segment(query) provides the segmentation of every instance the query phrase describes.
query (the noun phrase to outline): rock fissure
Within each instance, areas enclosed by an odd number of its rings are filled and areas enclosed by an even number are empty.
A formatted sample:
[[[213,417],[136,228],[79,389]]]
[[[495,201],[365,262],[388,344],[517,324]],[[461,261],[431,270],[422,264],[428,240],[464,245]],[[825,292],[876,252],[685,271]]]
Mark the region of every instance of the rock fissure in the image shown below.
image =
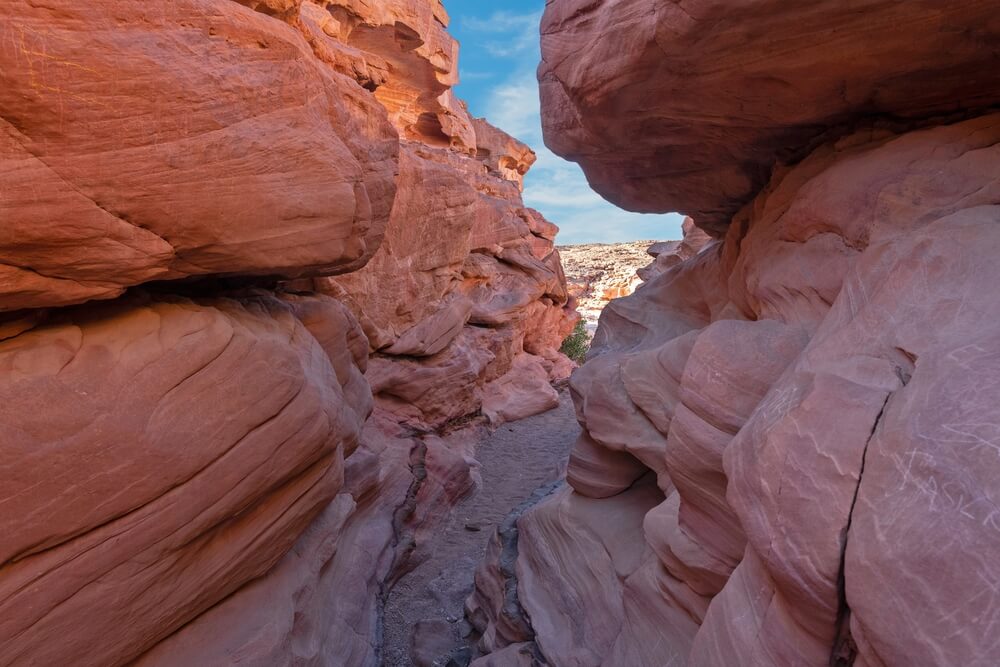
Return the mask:
[[[519,579],[527,587],[536,637],[550,662],[604,667],[674,664],[692,667],[880,664],[983,663],[995,660],[982,619],[997,616],[989,602],[969,611],[975,577],[991,579],[988,565],[959,553],[971,543],[991,551],[1000,547],[965,501],[993,508],[988,472],[952,445],[958,433],[982,432],[953,422],[992,408],[971,399],[996,368],[984,359],[974,381],[958,350],[971,338],[996,336],[986,314],[1000,308],[998,299],[975,288],[996,250],[995,170],[996,112],[1000,89],[995,53],[957,34],[1000,34],[986,6],[949,7],[929,15],[877,0],[846,10],[831,1],[787,8],[751,1],[738,12],[701,0],[655,8],[639,0],[588,2],[553,0],[543,16],[540,83],[545,140],[554,152],[579,162],[595,190],[634,212],[682,210],[716,239],[713,248],[656,270],[642,269],[640,285],[604,306],[588,359],[570,381],[584,431],[569,460],[569,490],[534,506],[521,521]],[[886,37],[886,25],[904,25],[928,41]],[[657,495],[634,483],[645,467],[656,471]],[[894,373],[887,376],[885,342],[894,338],[907,343],[889,358]],[[947,628],[941,626],[938,606],[949,609]],[[926,537],[930,530],[949,536],[944,543]]]
[[[434,546],[432,552],[396,583],[390,594],[386,617],[393,619],[383,656],[387,665],[406,665],[408,657],[417,665],[464,665],[483,656],[490,649],[504,647],[507,661],[533,656],[534,664],[545,664],[525,633],[530,627],[517,602],[516,557],[510,541],[516,540],[516,515],[559,487],[559,476],[576,427],[565,391],[557,409],[488,431],[474,429],[480,481],[474,490],[455,504],[448,517],[422,534],[424,546]],[[494,609],[491,594],[478,597],[491,606],[477,611],[472,598],[465,599],[481,587],[504,592]],[[496,630],[481,631],[489,625]]]
[[[851,634],[850,623],[851,610],[847,598],[846,575],[846,554],[851,525],[863,478],[869,449],[871,442],[875,437],[882,422],[883,416],[893,393],[889,392],[885,398],[877,415],[863,449],[856,482],[847,516],[847,520],[842,532],[840,552],[840,561],[837,577],[837,593],[838,603],[835,636],[830,652],[829,667],[852,667],[857,656],[857,647]]]
[[[407,534],[406,523],[415,513],[417,505],[417,496],[427,476],[426,465],[426,445],[419,436],[413,438],[408,463],[408,468],[412,478],[402,501],[392,513],[392,536],[390,542],[391,561],[384,575],[379,579],[376,626],[373,636],[376,647],[374,657],[381,664],[383,660],[383,648],[385,633],[385,608],[393,585],[404,574],[403,567],[416,545],[412,534]]]
[[[530,496],[511,511],[497,529],[496,535],[500,542],[500,552],[497,561],[502,578],[503,598],[501,609],[502,620],[498,618],[495,622],[504,624],[506,630],[528,645],[535,659],[542,665],[548,665],[535,640],[535,633],[530,620],[530,615],[521,604],[518,595],[518,582],[516,568],[518,556],[518,536],[517,521],[526,512],[552,494],[564,485],[564,481],[555,481],[536,489]],[[480,639],[473,634],[469,639],[474,640]],[[481,633],[487,628],[476,628]]]
[[[212,664],[422,667],[723,667],[998,665],[997,651],[996,406],[1000,404],[1000,292],[998,180],[1000,113],[1000,0],[930,3],[745,0],[737,9],[716,0],[548,0],[539,30],[543,58],[538,71],[544,139],[553,152],[578,161],[596,192],[633,211],[688,212],[683,239],[637,249],[633,268],[606,261],[566,283],[556,228],[521,198],[534,151],[470,112],[456,96],[458,50],[442,0],[177,0],[159,4],[49,0],[0,8],[0,116],[1,311],[0,377],[0,664],[160,667]],[[577,323],[576,298],[593,300],[589,360],[577,369],[558,349]],[[505,16],[483,25],[522,24]]]
[[[21,36],[0,45],[0,63],[29,62],[0,90],[0,116],[18,121],[0,140],[4,270],[15,279],[0,283],[0,311],[18,311],[0,335],[0,404],[4,405],[0,530],[5,536],[0,569],[0,663],[115,665],[135,660],[142,666],[229,663],[367,665],[384,658],[383,637],[394,634],[384,612],[409,573],[434,556],[433,539],[476,481],[477,463],[470,453],[477,426],[536,414],[559,403],[552,383],[566,378],[574,365],[557,350],[575,321],[553,241],[557,228],[521,200],[522,179],[536,158],[529,147],[470,114],[455,96],[457,46],[439,0],[213,2],[209,14],[194,0],[180,0],[150,15],[146,6],[78,5],[60,0],[50,6],[13,5],[0,12],[0,30]],[[114,34],[91,28],[114,23]]]
[[[409,460],[409,468],[412,480],[402,503],[393,513],[393,548],[394,556],[388,572],[386,580],[388,590],[405,572],[406,564],[416,546],[416,541],[412,531],[407,529],[407,525],[414,517],[417,507],[417,497],[427,477],[426,459],[427,455],[427,444],[420,438],[414,438]]]

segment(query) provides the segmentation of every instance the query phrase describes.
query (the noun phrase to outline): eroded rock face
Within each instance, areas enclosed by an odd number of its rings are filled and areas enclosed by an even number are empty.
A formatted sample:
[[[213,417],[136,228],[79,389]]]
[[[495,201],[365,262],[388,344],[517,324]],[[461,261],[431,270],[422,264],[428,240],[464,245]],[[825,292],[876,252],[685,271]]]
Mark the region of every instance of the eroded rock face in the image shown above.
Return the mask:
[[[373,354],[371,377],[374,392],[382,405],[402,415],[408,423],[432,427],[478,410],[487,400],[485,411],[494,422],[524,416],[552,407],[555,394],[548,382],[567,378],[573,366],[557,350],[575,322],[558,253],[552,242],[558,229],[520,201],[520,177],[535,158],[528,148],[481,120],[476,120],[476,136],[485,136],[480,158],[416,143],[402,144],[399,191],[382,246],[365,268],[349,274],[315,281],[317,290],[342,297],[357,315],[368,336]],[[512,170],[504,167],[508,159],[520,167]]]
[[[576,299],[576,306],[591,332],[596,329],[601,312],[611,300],[630,295],[646,281],[670,267],[695,255],[711,238],[694,224],[689,217],[682,224],[683,239],[656,242],[646,241],[568,245],[558,247],[570,295]]]
[[[531,627],[493,642],[488,650],[532,641],[550,664],[625,665],[991,665],[1000,658],[991,630],[997,622],[996,565],[1000,536],[993,527],[996,463],[993,439],[997,297],[995,257],[1000,248],[1000,114],[978,115],[974,108],[999,90],[993,51],[969,45],[903,62],[925,45],[904,46],[855,30],[837,31],[846,95],[810,122],[817,137],[824,129],[884,104],[911,120],[912,128],[865,124],[812,143],[796,120],[781,130],[805,159],[777,167],[768,182],[746,179],[755,198],[724,226],[718,217],[741,201],[725,182],[711,197],[684,175],[674,185],[637,179],[621,159],[649,152],[669,172],[672,154],[659,143],[690,128],[692,138],[709,128],[696,111],[676,120],[676,129],[632,141],[628,152],[609,150],[648,109],[602,116],[602,95],[617,91],[616,110],[629,110],[628,82],[643,76],[662,115],[698,100],[718,125],[738,125],[723,174],[744,174],[782,158],[769,144],[774,116],[782,113],[780,89],[766,110],[752,106],[764,87],[753,85],[756,62],[730,40],[782,34],[784,73],[811,66],[821,44],[805,19],[877,25],[890,13],[912,9],[866,2],[849,21],[825,4],[758,16],[765,3],[751,3],[722,18],[709,3],[576,3],[569,0],[548,5],[543,90],[562,75],[580,124],[564,123],[568,98],[546,97],[549,141],[581,159],[595,183],[637,208],[658,199],[708,216],[695,222],[724,235],[690,258],[650,272],[641,288],[605,308],[589,360],[571,380],[582,435],[569,462],[568,489],[545,500],[520,518],[516,583],[521,615]],[[620,18],[619,52],[643,54],[643,26],[673,37],[642,65],[609,52],[599,59],[576,43],[577,58],[557,59],[552,53],[609,26]],[[967,35],[990,29],[993,3],[962,3],[925,14],[912,25],[937,40],[950,38],[940,28],[982,19]],[[706,83],[741,82],[747,96],[732,95],[754,119],[699,95],[699,81],[657,96],[700,67],[718,67]],[[806,115],[824,96],[821,68],[798,104]],[[871,100],[851,101],[894,67],[900,70]],[[967,102],[965,118],[948,123],[931,118],[949,105]],[[496,609],[495,594],[480,586],[473,608]],[[709,141],[690,173],[720,159]],[[922,77],[927,82],[910,96],[895,84]],[[847,59],[843,54],[881,54],[877,61]],[[700,25],[701,49],[684,41]],[[775,34],[773,26],[795,19],[801,24]],[[983,89],[966,90],[970,80],[989,82]],[[687,44],[686,57],[664,58]]]
[[[521,178],[535,159],[531,149],[469,114],[453,94],[457,48],[440,1],[185,0],[168,4],[52,1],[0,7],[0,502],[0,664],[171,665],[378,665],[380,612],[389,587],[427,554],[430,532],[478,481],[473,434],[446,423],[478,415],[486,401],[496,421],[546,408],[552,379],[567,376],[572,365],[557,349],[573,322],[554,240],[556,228],[520,202]]]
[[[0,342],[0,386],[4,451],[0,593],[3,664],[70,664],[122,664],[185,624],[248,581],[267,572],[342,487],[344,457],[357,447],[361,427],[371,408],[370,392],[361,374],[367,357],[362,334],[347,309],[332,299],[316,297],[285,302],[265,293],[241,298],[127,300],[55,313],[47,321]]]
[[[445,30],[447,16],[436,2],[389,2],[375,9],[353,3],[328,3],[325,10],[306,2],[283,14],[285,20],[299,26],[321,26],[324,36],[315,38],[333,52],[323,57],[338,70],[355,72],[359,82],[373,89],[404,139],[400,148],[398,190],[381,247],[363,269],[334,278],[319,279],[307,287],[341,298],[357,316],[369,339],[374,358],[369,376],[379,404],[409,424],[430,429],[479,410],[485,400],[490,401],[489,416],[494,421],[550,407],[553,394],[548,381],[566,379],[573,366],[558,350],[575,321],[554,239],[558,229],[521,201],[522,177],[536,160],[532,149],[481,119],[471,119],[460,104],[450,104],[457,46]],[[526,383],[511,375],[517,358],[534,381]],[[361,73],[380,66],[388,68],[371,84]],[[429,130],[427,116],[432,116],[442,128]]]
[[[4,62],[0,99],[0,218],[0,311],[68,304],[120,295],[127,287],[154,280],[210,275],[259,275],[288,277],[351,270],[364,264],[378,246],[394,198],[398,143],[395,132],[372,96],[316,58],[302,34],[287,25],[226,0],[184,1],[160,7],[144,3],[99,3],[96,7],[64,2],[45,4],[12,3],[2,10],[0,61]]]
[[[642,281],[647,282],[664,271],[696,255],[712,239],[707,233],[695,224],[693,218],[685,217],[682,226],[682,239],[655,243],[647,248],[647,254],[653,257],[652,261],[643,267],[637,269],[636,273]]]
[[[969,601],[993,575],[991,566],[961,559],[967,545],[984,554],[1000,547],[981,508],[992,504],[992,486],[976,479],[984,465],[976,436],[954,438],[953,431],[967,432],[968,413],[977,409],[958,392],[940,393],[958,375],[988,395],[990,384],[976,378],[993,372],[986,357],[975,373],[959,372],[961,352],[979,349],[998,305],[993,294],[980,294],[975,285],[992,271],[985,256],[997,248],[997,172],[971,167],[997,161],[1000,119],[995,115],[911,134],[873,146],[845,148],[842,159],[822,156],[833,165],[805,184],[783,225],[809,219],[825,197],[824,180],[871,193],[872,183],[861,179],[874,168],[882,174],[878,199],[892,202],[894,193],[920,193],[865,219],[862,208],[860,227],[844,228],[844,245],[864,235],[870,242],[840,259],[848,268],[836,298],[820,323],[809,317],[820,308],[784,299],[780,308],[816,331],[805,351],[770,392],[725,455],[730,499],[750,539],[738,586],[724,590],[692,655],[699,661],[733,653],[725,647],[741,627],[731,622],[737,589],[773,591],[772,609],[788,608],[796,619],[789,622],[755,610],[749,614],[760,633],[751,645],[758,659],[815,660],[856,654],[862,664],[904,664],[912,661],[987,664],[997,656],[985,633],[993,613]],[[947,538],[935,545],[919,544],[884,523],[890,515],[901,526],[934,523]],[[931,622],[918,610],[930,605],[942,616],[965,618],[961,633]],[[891,583],[894,575],[919,592],[911,600]],[[889,604],[898,611],[894,618],[879,618],[869,610]],[[776,532],[780,521],[783,540],[763,542]],[[772,282],[752,291],[770,295]],[[734,606],[749,612],[751,597]],[[915,471],[905,457],[922,458]],[[907,544],[919,558],[900,552]],[[781,503],[773,494],[781,479]],[[771,196],[780,201],[783,182]],[[909,632],[920,632],[920,638],[910,642]],[[938,494],[954,500],[938,504]],[[779,465],[772,456],[787,453]],[[795,473],[809,470],[809,481]],[[814,167],[813,157],[799,169]],[[816,283],[818,295],[827,285]]]
[[[476,149],[476,133],[464,105],[452,94],[451,87],[458,82],[457,58],[459,45],[446,31],[449,19],[441,0],[396,0],[374,3],[363,0],[337,0],[318,2],[295,0],[299,13],[286,13],[284,18],[294,23],[300,20],[311,37],[328,49],[330,60],[336,68],[355,76],[363,86],[372,91],[404,138],[435,146],[452,147],[471,154]]]
[[[720,0],[629,0],[562,0],[548,3],[542,24],[542,64],[539,72],[546,143],[557,153],[580,163],[595,190],[627,209],[648,212],[682,211],[716,234],[722,234],[733,215],[765,185],[773,166],[805,155],[828,132],[844,131],[860,118],[881,115],[907,123],[976,108],[986,108],[1000,101],[1000,75],[993,46],[1000,37],[1000,20],[992,0],[964,0],[952,3],[864,0],[847,5],[836,0],[789,4],[760,0],[734,4]]]
[[[145,666],[182,666],[194,664],[310,665],[356,665],[379,664],[379,628],[386,589],[422,556],[410,552],[427,548],[427,536],[448,509],[477,482],[470,450],[472,442],[467,433],[417,439],[408,435],[391,414],[377,409],[364,427],[358,448],[344,461],[344,483],[339,494],[324,509],[270,573],[243,588],[143,655],[137,664]],[[411,468],[423,471],[421,475],[411,474]]]

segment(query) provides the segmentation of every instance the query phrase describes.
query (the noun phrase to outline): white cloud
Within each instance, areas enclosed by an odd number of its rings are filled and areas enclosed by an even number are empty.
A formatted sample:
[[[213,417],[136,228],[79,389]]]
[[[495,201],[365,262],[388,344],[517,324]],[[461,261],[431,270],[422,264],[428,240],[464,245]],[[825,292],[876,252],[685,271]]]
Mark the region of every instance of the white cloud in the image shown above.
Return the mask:
[[[529,30],[537,34],[542,12],[538,11],[523,14],[519,14],[507,11],[496,11],[486,19],[480,19],[473,17],[462,17],[462,25],[468,29],[477,31],[494,33],[499,32],[508,32],[518,30],[522,31]]]
[[[524,196],[530,205],[536,208],[557,207],[573,209],[584,209],[608,205],[598,194],[591,189],[579,167],[558,157],[539,143],[536,152],[540,158],[529,173],[527,190]]]
[[[537,53],[539,38],[539,25],[541,18],[541,12],[534,12],[526,14],[519,14],[499,10],[486,19],[479,19],[471,17],[462,19],[462,25],[469,30],[486,34],[494,38],[483,43],[483,48],[493,56],[504,58],[521,58],[527,53]],[[495,39],[499,34],[503,39]]]
[[[460,75],[463,82],[478,81],[491,79],[495,77],[495,73],[492,72],[480,71],[462,70]]]
[[[490,122],[515,137],[537,148],[541,146],[540,105],[538,87],[533,75],[527,76],[522,73],[509,79],[492,89],[489,98],[489,118]]]
[[[539,160],[527,176],[524,197],[526,204],[541,211],[562,229],[556,243],[567,244],[591,242],[610,242],[638,239],[675,239],[681,237],[682,216],[676,214],[656,215],[645,215],[629,212],[612,205],[591,189],[579,165],[561,159],[546,148],[538,148]]]

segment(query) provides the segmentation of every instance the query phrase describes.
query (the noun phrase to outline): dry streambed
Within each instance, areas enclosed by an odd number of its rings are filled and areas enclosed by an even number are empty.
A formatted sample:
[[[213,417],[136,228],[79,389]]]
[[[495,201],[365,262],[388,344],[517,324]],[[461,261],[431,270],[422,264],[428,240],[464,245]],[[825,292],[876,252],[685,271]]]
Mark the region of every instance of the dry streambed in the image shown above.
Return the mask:
[[[387,667],[466,665],[471,657],[465,637],[470,629],[463,616],[464,601],[472,591],[475,568],[484,557],[490,537],[511,512],[529,502],[536,490],[563,477],[568,456],[579,429],[568,392],[564,389],[560,394],[560,405],[551,411],[504,425],[481,440],[477,446],[476,458],[480,461],[480,488],[460,503],[435,537],[432,555],[418,567],[401,579],[389,594],[384,615],[383,664]]]

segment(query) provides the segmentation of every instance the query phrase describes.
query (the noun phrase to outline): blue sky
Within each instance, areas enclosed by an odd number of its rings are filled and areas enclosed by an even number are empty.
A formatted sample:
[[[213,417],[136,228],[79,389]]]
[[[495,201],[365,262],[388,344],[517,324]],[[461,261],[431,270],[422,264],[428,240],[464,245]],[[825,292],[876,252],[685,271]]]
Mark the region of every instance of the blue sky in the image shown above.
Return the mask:
[[[541,0],[507,0],[500,2],[485,0],[443,0],[451,18],[450,33],[461,42],[459,65],[461,81],[456,91],[475,116],[486,117],[490,122],[530,145],[538,155],[538,161],[526,177],[524,197],[526,204],[539,210],[561,229],[557,242],[562,244],[650,239],[675,239],[681,237],[680,225],[683,218],[677,214],[645,215],[626,212],[605,201],[590,189],[580,168],[554,155],[543,145],[539,112],[538,88],[535,73],[540,58],[538,28],[545,1]]]

